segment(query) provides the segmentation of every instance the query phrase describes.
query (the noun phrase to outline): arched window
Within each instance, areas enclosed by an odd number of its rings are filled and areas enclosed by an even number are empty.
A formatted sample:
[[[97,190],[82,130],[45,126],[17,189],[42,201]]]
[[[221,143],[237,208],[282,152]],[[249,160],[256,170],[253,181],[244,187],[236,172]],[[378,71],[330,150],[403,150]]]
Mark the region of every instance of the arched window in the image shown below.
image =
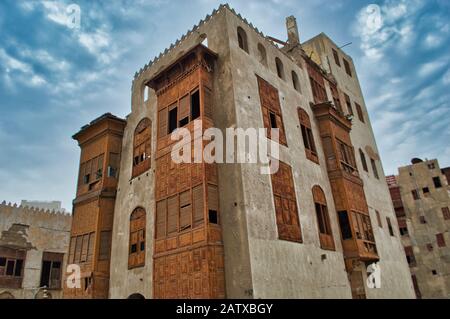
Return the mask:
[[[325,194],[324,193],[320,186],[316,185],[312,189],[313,196],[318,224],[319,236],[321,248],[329,250],[335,250],[334,240],[333,237],[328,212]]]
[[[361,161],[364,171],[368,172],[368,168],[366,158],[364,153],[360,148],[359,151]]]
[[[246,52],[249,53],[247,40],[247,36],[244,30],[240,27],[238,27],[237,30],[238,43],[240,48]]]
[[[285,79],[284,73],[284,69],[283,65],[281,61],[277,56],[275,59],[275,60],[277,72],[278,77],[282,79]]]
[[[135,130],[134,137],[133,163],[132,177],[136,177],[146,171],[150,168],[151,158],[151,122],[148,118],[144,118],[144,119],[140,121]]]
[[[262,64],[267,67],[267,56],[265,48],[261,43],[258,44],[259,62]]]
[[[138,206],[132,213],[130,217],[130,229],[129,250],[128,269],[143,266],[145,265],[145,261],[146,231],[146,213],[144,209]]]
[[[148,100],[149,96],[149,88],[150,87],[146,86],[144,88],[144,102],[146,102]]]
[[[292,78],[293,86],[295,90],[301,93],[301,89],[300,84],[298,77],[298,76],[295,71],[290,72],[292,73]]]
[[[309,116],[305,110],[301,108],[298,108],[298,114],[301,130],[306,156],[308,159],[318,164],[319,163],[317,151],[315,144],[310,120]]]

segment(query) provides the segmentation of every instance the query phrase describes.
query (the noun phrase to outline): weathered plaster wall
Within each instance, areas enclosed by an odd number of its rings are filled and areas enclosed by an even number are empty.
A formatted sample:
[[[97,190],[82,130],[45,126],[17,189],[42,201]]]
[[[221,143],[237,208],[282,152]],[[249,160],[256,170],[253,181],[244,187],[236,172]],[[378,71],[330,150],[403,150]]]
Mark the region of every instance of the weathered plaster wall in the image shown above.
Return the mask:
[[[442,211],[442,207],[450,207],[450,196],[448,191],[449,187],[445,177],[441,172],[437,160],[432,160],[399,168],[398,182],[405,211],[408,230],[408,235],[401,237],[404,247],[412,246],[416,262],[410,272],[416,276],[422,298],[450,298],[450,279],[449,275],[450,267],[450,220],[445,220]],[[437,243],[436,234],[444,234],[446,247],[439,247]],[[440,177],[442,188],[436,188],[433,183],[432,177]],[[414,201],[411,191],[418,190],[420,199]],[[430,192],[425,196],[423,187],[428,187]],[[420,220],[421,215],[427,220],[424,225]],[[433,247],[430,252],[426,246],[430,243]],[[435,165],[431,170],[427,165]],[[435,270],[436,274],[431,273]]]
[[[0,204],[0,246],[21,248],[27,250],[26,258],[24,266],[24,275],[22,285],[22,289],[12,289],[0,287],[0,294],[7,292],[11,293],[15,298],[26,299],[30,299],[34,298],[40,285],[41,269],[43,252],[52,252],[65,254],[62,270],[66,269],[65,268],[70,237],[71,219],[71,215],[41,210],[36,210],[20,206],[14,206],[6,204]],[[53,298],[61,298],[62,294],[62,290],[49,290]]]

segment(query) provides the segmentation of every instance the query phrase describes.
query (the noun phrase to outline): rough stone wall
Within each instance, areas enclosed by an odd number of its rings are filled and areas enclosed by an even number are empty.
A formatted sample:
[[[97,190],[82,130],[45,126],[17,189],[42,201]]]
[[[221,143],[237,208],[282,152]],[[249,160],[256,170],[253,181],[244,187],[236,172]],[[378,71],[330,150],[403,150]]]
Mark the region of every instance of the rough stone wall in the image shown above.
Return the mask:
[[[323,33],[318,36],[301,45],[309,56],[313,50],[313,56],[318,60],[322,67],[333,75],[337,82],[340,89],[350,97],[354,115],[352,123],[351,139],[354,147],[359,173],[364,182],[364,188],[368,205],[378,251],[380,257],[381,279],[381,289],[366,289],[367,298],[414,298],[414,293],[412,284],[400,238],[397,222],[390,198],[389,191],[385,181],[385,176],[365,102],[352,58],[340,49]],[[359,148],[365,153],[368,169],[367,173],[363,168],[359,152]],[[360,122],[355,106],[355,102],[361,105],[365,122]],[[353,77],[347,76],[342,58],[344,58],[349,62]],[[370,157],[375,160],[379,177],[378,180],[374,175],[370,161]],[[395,237],[389,235],[386,217],[390,218],[394,231]],[[334,61],[332,48],[338,52],[341,63],[340,68]],[[382,228],[379,228],[375,211],[379,211],[382,221]],[[340,97],[344,110],[346,111],[345,99],[342,92]]]
[[[405,211],[408,234],[402,237],[403,246],[412,247],[416,262],[411,265],[411,273],[416,276],[420,293],[422,298],[450,298],[450,238],[449,234],[450,220],[445,220],[443,215],[442,208],[446,207],[450,208],[450,197],[447,190],[448,186],[445,176],[441,173],[437,160],[432,160],[399,168],[398,182]],[[436,234],[443,234],[446,247],[438,247]],[[441,188],[434,187],[432,177],[440,177],[442,184]],[[418,190],[420,200],[414,200],[411,191]],[[426,196],[423,191],[425,187],[429,187],[429,192]],[[425,219],[426,223],[421,223],[421,216]],[[431,252],[427,246],[432,245]],[[437,274],[432,274],[434,269]]]
[[[8,204],[4,202],[0,205],[0,247],[15,247],[27,250],[24,268],[22,285],[22,289],[12,289],[0,286],[0,295],[8,292],[16,298],[23,299],[33,299],[38,292],[37,288],[40,286],[41,271],[43,252],[47,252],[64,253],[61,278],[64,276],[64,271],[66,263],[70,236],[71,221],[72,219],[71,215],[59,212],[48,211]],[[53,298],[62,298],[62,290],[48,290]]]

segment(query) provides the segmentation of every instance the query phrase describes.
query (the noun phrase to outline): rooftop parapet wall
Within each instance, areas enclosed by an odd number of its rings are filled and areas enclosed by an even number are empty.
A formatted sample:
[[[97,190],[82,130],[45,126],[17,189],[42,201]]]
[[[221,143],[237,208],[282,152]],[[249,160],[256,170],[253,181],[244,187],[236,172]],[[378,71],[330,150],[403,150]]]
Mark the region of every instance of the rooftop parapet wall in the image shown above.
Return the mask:
[[[3,201],[0,205],[0,218],[2,221],[9,220],[13,220],[16,222],[26,223],[35,227],[46,227],[49,225],[57,225],[55,224],[63,225],[61,230],[66,231],[70,231],[71,224],[72,218],[71,214],[61,211],[47,210],[41,209],[9,203]]]

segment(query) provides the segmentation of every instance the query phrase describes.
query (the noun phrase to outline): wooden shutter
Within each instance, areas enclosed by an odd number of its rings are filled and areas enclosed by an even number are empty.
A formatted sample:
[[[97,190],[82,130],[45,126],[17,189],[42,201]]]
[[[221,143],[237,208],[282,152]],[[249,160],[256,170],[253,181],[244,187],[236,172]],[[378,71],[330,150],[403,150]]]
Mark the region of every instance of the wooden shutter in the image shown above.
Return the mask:
[[[211,210],[218,211],[218,190],[217,186],[213,185],[208,185],[208,209]]]
[[[179,103],[178,114],[178,119],[181,120],[187,117],[189,117],[190,111],[190,95],[188,94],[180,99]]]
[[[204,112],[205,116],[210,118],[211,120],[213,116],[213,107],[212,94],[210,90],[208,88],[204,87]]]
[[[99,256],[99,260],[105,260],[109,258],[111,241],[111,231],[101,231],[100,236],[100,243]]]
[[[82,236],[78,236],[76,237],[76,241],[75,254],[74,263],[79,263],[81,259],[82,241]]]
[[[89,242],[87,256],[87,262],[92,262],[94,252],[95,244],[95,232],[93,232],[89,234]]]
[[[203,192],[203,185],[199,185],[193,188],[193,198],[194,214],[193,218],[194,222],[194,227],[198,226],[202,224],[203,224],[204,216]]]
[[[180,194],[180,231],[185,229],[191,226],[191,217],[192,213],[191,196],[190,192],[189,190]]]
[[[176,233],[178,229],[177,227],[178,221],[178,197],[177,195],[168,199],[168,203],[167,207],[168,213],[167,225],[168,223],[167,229],[168,235],[170,235]]]
[[[443,234],[441,233],[436,235],[437,243],[439,247],[446,247],[445,239]]]
[[[161,110],[160,110],[158,114],[158,138],[166,136],[168,131],[168,110],[169,109],[165,108]]]
[[[162,238],[166,236],[166,222],[167,206],[167,202],[166,200],[162,200],[157,203],[156,212],[156,237],[157,239]]]
[[[85,262],[87,259],[88,250],[89,240],[89,234],[86,234],[82,236],[82,247],[81,258],[81,262]]]
[[[71,237],[70,242],[69,255],[68,260],[68,264],[70,264],[74,263],[75,249],[75,247],[76,237]]]

